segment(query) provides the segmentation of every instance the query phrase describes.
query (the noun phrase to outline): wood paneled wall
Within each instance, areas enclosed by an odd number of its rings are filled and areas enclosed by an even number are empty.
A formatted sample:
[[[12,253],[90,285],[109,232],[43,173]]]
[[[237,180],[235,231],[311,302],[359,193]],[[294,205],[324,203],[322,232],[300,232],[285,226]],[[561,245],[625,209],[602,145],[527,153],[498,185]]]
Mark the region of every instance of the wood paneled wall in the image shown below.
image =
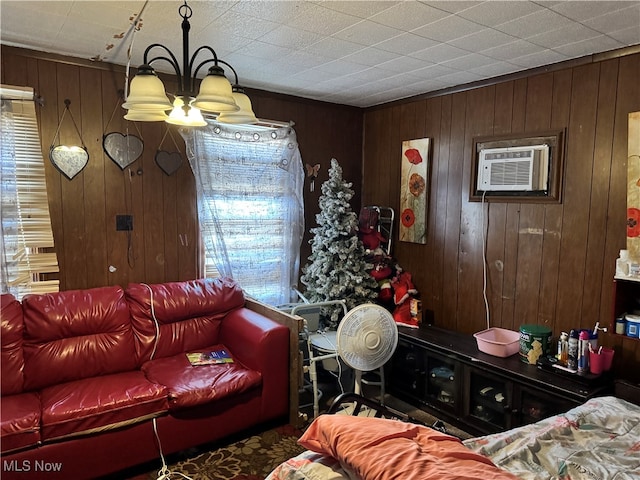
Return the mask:
[[[613,309],[612,284],[616,256],[625,243],[627,113],[640,110],[640,53],[523,77],[465,91],[439,95],[363,110],[259,91],[249,91],[258,117],[294,122],[304,163],[322,165],[314,193],[310,192],[308,178],[304,185],[306,230],[315,226],[319,195],[332,157],[337,158],[356,193],[351,205],[357,213],[361,204],[389,205],[398,210],[401,142],[407,139],[433,137],[427,245],[395,242],[394,252],[400,264],[412,274],[425,308],[433,312],[435,325],[471,334],[486,327],[483,293],[483,228],[486,234],[486,289],[491,325],[515,329],[531,323],[548,325],[555,334],[575,327],[591,328],[596,321],[608,326]],[[117,92],[125,85],[123,68],[2,46],[1,83],[33,87],[46,103],[38,110],[55,242],[60,264],[61,288],[65,290],[140,281],[159,282],[195,278],[198,274],[198,231],[193,177],[186,160],[174,176],[166,176],[154,162],[165,130],[164,124],[139,124],[140,133],[132,123],[123,120]],[[473,137],[538,131],[566,129],[566,151],[562,204],[469,202],[469,192]],[[90,154],[89,165],[70,182],[48,161],[48,151],[67,97]],[[142,157],[123,171],[102,152],[102,135],[114,131],[127,132],[142,136],[146,147]],[[640,365],[640,342],[604,335],[604,342],[617,348],[617,365]],[[134,216],[133,234],[115,231],[115,216],[128,213]],[[61,142],[76,142],[77,136],[68,117],[61,128]],[[308,232],[300,251],[303,265],[310,252]],[[174,150],[170,136],[162,143],[163,150]],[[627,376],[640,375],[637,369],[628,369]],[[181,149],[182,139],[174,132]]]
[[[400,264],[412,273],[425,308],[433,311],[435,325],[471,334],[487,327],[484,299],[483,230],[486,234],[486,289],[490,325],[517,330],[524,324],[539,324],[549,326],[555,335],[573,328],[593,328],[596,321],[608,327],[613,311],[613,278],[618,251],[626,244],[627,122],[629,112],[640,110],[640,53],[531,75],[481,87],[368,109],[365,113],[362,203],[399,206],[401,141],[416,138],[433,137],[427,245],[396,242],[394,250]],[[554,129],[566,129],[566,148],[563,197],[561,204],[480,202],[469,202],[473,138],[479,136],[541,132]],[[624,360],[640,366],[640,341],[605,335],[605,342],[616,346]]]
[[[150,283],[191,279],[198,276],[198,247],[199,241],[194,178],[184,154],[184,141],[172,126],[172,135],[183,154],[183,165],[171,176],[166,176],[154,161],[158,149],[173,152],[177,150],[171,136],[165,136],[166,124],[125,122],[117,91],[124,88],[124,68],[3,46],[1,80],[5,84],[33,87],[44,100],[44,106],[37,108],[39,120],[53,230],[60,267],[61,290],[67,290],[142,281]],[[315,226],[320,186],[327,178],[331,158],[335,157],[342,165],[345,179],[354,183],[354,205],[359,205],[360,193],[363,111],[358,109],[261,91],[247,90],[258,118],[294,122],[303,162],[321,167],[314,192],[310,192],[308,178],[305,184],[305,213],[307,237],[303,241],[301,255],[303,266],[310,252],[308,230]],[[71,101],[70,109],[80,129],[90,157],[87,167],[70,181],[49,162],[48,154],[66,99]],[[108,158],[102,147],[102,134],[112,132],[127,133],[141,137],[144,142],[144,155],[124,170]],[[68,113],[60,128],[60,143],[78,143],[79,139]],[[131,234],[115,230],[115,217],[122,214],[132,214],[134,228]]]

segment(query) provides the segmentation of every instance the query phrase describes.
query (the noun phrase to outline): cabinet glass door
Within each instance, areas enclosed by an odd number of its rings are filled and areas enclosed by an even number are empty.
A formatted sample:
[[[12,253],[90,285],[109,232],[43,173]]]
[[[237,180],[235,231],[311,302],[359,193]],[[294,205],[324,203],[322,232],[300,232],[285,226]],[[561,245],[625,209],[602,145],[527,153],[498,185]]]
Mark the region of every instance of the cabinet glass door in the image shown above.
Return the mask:
[[[469,369],[469,375],[468,379],[469,391],[468,415],[471,420],[487,425],[489,430],[503,430],[511,427],[511,401],[510,383],[481,371],[474,369]]]
[[[520,418],[516,420],[518,424],[523,425],[533,423],[553,415],[566,411],[578,404],[569,400],[560,398],[556,396],[547,395],[538,391],[529,389],[523,386],[519,386],[517,390],[517,394],[520,400],[519,409]]]
[[[399,341],[395,352],[392,358],[392,373],[389,379],[389,387],[391,392],[401,397],[422,401],[425,389],[425,379],[424,350],[408,342]]]
[[[426,356],[427,367],[426,396],[427,403],[438,408],[442,408],[456,413],[459,402],[459,395],[460,391],[459,386],[461,383],[459,378],[460,372],[460,363],[452,359],[429,352]]]

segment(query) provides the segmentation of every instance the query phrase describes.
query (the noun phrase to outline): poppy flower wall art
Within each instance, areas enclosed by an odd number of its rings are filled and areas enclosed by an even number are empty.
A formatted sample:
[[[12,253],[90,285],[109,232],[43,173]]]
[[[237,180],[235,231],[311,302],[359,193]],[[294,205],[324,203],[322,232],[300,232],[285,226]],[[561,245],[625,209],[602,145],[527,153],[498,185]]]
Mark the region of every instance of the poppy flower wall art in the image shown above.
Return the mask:
[[[428,202],[429,194],[429,169],[430,138],[402,141],[401,172],[399,240],[407,242],[426,244]]]

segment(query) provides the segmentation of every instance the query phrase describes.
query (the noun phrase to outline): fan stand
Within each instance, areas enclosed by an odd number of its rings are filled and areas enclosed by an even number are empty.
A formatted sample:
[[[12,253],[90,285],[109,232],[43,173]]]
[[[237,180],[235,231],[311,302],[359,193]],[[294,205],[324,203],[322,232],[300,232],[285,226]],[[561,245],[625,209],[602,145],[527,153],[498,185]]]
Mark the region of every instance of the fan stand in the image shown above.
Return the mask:
[[[380,398],[379,403],[384,406],[385,402],[385,382],[384,367],[380,367],[378,370],[378,373],[380,380],[367,380],[363,379],[363,371],[356,369],[354,370],[355,376],[354,393],[362,395],[362,385],[372,385],[380,387]]]
[[[381,401],[384,402],[385,390],[384,365],[391,357],[396,349],[398,337],[397,326],[390,312],[380,305],[368,303],[357,306],[349,311],[339,324],[336,336],[338,353],[341,359],[350,367],[354,369],[355,375],[355,382],[354,391],[358,394],[362,394],[362,384],[375,384],[380,386],[381,392]],[[362,380],[363,372],[370,372],[379,370],[380,382]]]

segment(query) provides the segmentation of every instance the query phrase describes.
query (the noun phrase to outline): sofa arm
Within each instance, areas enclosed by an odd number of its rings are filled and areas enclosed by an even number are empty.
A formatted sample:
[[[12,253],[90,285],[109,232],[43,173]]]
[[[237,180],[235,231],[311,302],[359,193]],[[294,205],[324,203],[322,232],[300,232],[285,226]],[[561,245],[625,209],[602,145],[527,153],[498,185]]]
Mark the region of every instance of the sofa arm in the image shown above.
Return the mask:
[[[289,329],[266,317],[261,314],[243,307],[232,311],[224,317],[220,332],[220,340],[240,362],[250,368],[262,373],[262,420],[271,419],[288,414],[289,389]]]

